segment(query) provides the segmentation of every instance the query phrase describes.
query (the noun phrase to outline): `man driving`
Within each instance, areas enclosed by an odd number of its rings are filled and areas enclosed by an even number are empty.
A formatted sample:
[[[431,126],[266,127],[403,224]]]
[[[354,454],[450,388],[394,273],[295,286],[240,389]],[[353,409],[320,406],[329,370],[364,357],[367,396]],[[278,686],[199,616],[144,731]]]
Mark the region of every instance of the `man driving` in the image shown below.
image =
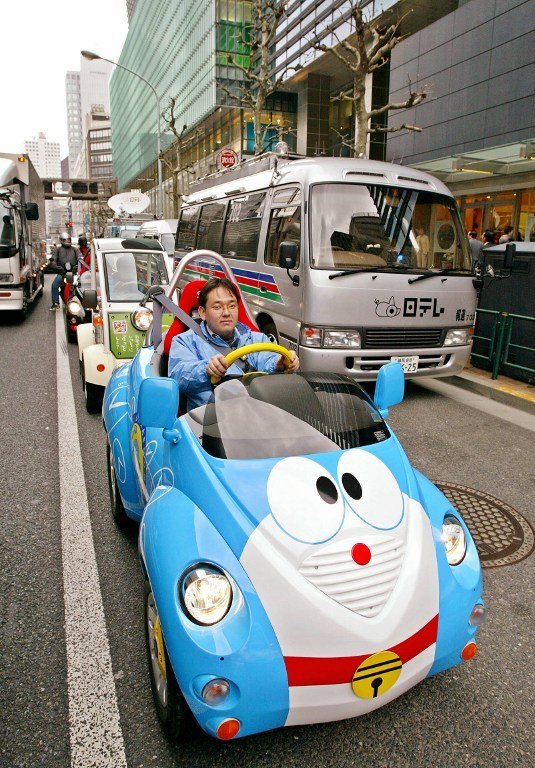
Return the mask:
[[[180,391],[187,395],[187,410],[208,403],[211,395],[211,376],[223,376],[228,373],[240,375],[244,372],[235,364],[228,366],[225,356],[229,352],[228,348],[237,349],[253,343],[269,343],[269,339],[265,334],[253,331],[238,321],[239,293],[233,282],[226,278],[214,278],[207,281],[199,293],[199,314],[202,320],[200,327],[202,337],[192,330],[179,334],[173,339],[169,355],[168,374],[179,383]],[[245,362],[249,370],[269,373],[286,370],[295,373],[299,368],[299,360],[295,352],[291,351],[291,363],[275,352],[259,352],[248,355]],[[217,347],[221,347],[221,352],[217,353]]]

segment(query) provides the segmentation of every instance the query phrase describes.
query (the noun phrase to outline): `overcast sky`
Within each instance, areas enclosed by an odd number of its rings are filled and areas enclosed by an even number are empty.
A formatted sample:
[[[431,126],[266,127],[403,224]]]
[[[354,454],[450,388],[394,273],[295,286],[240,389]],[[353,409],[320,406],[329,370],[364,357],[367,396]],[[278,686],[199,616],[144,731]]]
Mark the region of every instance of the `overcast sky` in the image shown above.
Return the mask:
[[[60,142],[61,159],[68,155],[65,89],[65,75],[67,70],[80,70],[81,49],[91,50],[113,60],[118,60],[128,30],[125,0],[8,0],[0,0],[0,48],[2,60],[2,91],[0,113],[0,151],[17,153],[24,150],[24,142],[43,131],[49,141]]]

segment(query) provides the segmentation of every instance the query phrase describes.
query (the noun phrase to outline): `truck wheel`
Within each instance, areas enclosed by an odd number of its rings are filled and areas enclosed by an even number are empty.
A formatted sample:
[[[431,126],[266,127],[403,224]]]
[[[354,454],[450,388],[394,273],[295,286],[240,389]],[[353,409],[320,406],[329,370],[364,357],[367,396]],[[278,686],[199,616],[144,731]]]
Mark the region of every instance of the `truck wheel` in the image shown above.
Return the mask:
[[[272,322],[267,322],[262,326],[261,330],[264,334],[268,336],[270,342],[277,344],[279,343],[279,339],[277,330],[275,324]]]
[[[100,386],[88,383],[83,376],[83,384],[87,413],[100,413],[102,409],[103,396],[104,392],[104,388]]]
[[[147,579],[145,585],[145,630],[147,654],[152,692],[156,710],[163,730],[168,737],[174,741],[182,740],[187,730],[191,727],[193,719],[191,712],[180,690],[168,656],[158,613],[150,583]]]
[[[108,440],[107,445],[107,460],[108,480],[111,510],[114,520],[118,527],[123,529],[127,527],[131,520],[127,515],[121,498],[113,462],[110,444]]]

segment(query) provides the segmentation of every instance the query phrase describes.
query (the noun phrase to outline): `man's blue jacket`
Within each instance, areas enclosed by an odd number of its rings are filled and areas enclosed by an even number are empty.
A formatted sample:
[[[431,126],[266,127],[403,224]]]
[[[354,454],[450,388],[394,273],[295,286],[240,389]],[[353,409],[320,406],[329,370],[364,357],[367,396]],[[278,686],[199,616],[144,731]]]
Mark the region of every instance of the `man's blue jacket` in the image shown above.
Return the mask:
[[[222,347],[221,354],[226,354],[229,346],[233,348],[239,348],[249,344],[271,341],[265,334],[251,331],[245,324],[237,323],[232,341],[226,342],[219,335],[211,333],[203,320],[199,327],[204,336],[212,342],[206,341],[192,330],[176,335],[171,344],[168,365],[168,375],[176,380],[179,386],[180,392],[187,394],[187,410],[207,403],[211,395],[211,384],[206,369],[209,360],[218,352],[213,345]],[[275,370],[279,355],[272,352],[258,352],[250,354],[246,358],[251,369],[270,373]],[[234,363],[228,370],[229,374],[240,375],[243,371]]]

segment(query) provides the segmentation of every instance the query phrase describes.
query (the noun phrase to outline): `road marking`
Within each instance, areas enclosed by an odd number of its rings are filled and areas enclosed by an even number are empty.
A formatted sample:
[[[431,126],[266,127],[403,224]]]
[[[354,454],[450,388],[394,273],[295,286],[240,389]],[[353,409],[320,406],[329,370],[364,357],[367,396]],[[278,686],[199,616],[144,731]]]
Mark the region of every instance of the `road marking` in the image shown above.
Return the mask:
[[[117,699],[91,527],[78,433],[73,391],[63,324],[63,311],[56,311],[56,322],[59,467],[61,511],[61,525],[69,713],[71,768],[127,768],[123,736],[120,725]]]
[[[425,381],[411,381],[417,386],[424,388],[468,406],[528,430],[535,431],[535,417],[527,412],[501,403],[488,397],[483,396],[458,386],[447,383],[438,379],[429,379]]]

